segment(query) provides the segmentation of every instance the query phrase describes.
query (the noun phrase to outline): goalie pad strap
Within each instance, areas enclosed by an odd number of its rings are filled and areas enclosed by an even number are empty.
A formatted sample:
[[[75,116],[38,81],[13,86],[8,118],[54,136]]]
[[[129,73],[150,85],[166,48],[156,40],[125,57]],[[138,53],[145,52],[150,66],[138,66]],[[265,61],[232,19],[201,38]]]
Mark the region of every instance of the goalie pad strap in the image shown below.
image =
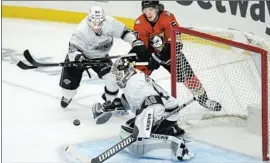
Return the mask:
[[[156,95],[154,95],[146,97],[142,104],[141,105],[142,110],[143,109],[147,108],[147,107],[152,105],[159,104],[164,105],[162,100],[160,96]]]

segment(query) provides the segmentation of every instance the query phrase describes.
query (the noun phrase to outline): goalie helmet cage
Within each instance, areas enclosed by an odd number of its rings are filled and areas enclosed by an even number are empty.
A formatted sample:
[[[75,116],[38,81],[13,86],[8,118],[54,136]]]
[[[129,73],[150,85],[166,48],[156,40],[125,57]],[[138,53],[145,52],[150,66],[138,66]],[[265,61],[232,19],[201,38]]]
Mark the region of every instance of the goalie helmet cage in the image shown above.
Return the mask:
[[[255,76],[257,76],[259,85],[254,86],[260,90],[256,93],[261,97],[257,98],[260,100],[262,121],[261,131],[262,137],[262,159],[265,161],[269,161],[269,146],[268,123],[268,64],[267,56],[268,52],[262,48],[255,46],[248,45],[247,43],[242,43],[210,33],[195,29],[193,30],[189,28],[179,27],[173,27],[171,38],[171,94],[178,99],[186,95],[178,92],[179,90],[177,81],[180,79],[181,83],[187,86],[184,80],[185,77],[190,77],[190,72],[186,74],[177,72],[181,69],[186,69],[188,72],[187,64],[189,64],[180,57],[180,63],[177,57],[181,52],[185,55],[196,77],[200,80],[208,95],[212,98],[221,97],[222,91],[215,83],[215,77],[210,77],[212,73],[221,73],[221,71],[228,71],[229,74],[234,75],[233,70],[237,71],[237,76],[232,77],[233,79],[225,79],[228,80],[233,80],[235,78],[240,77],[239,79],[243,80],[247,79],[236,69],[240,66],[247,70],[248,68],[242,66],[242,61],[247,59],[244,59],[239,56],[246,57],[253,53],[259,56],[260,66],[257,66],[257,70]],[[232,103],[231,106],[225,106],[223,102],[227,100],[219,98],[222,108],[229,114],[241,114],[247,117],[246,105],[242,104],[242,110]],[[227,60],[222,56],[224,53],[224,57],[229,57],[230,61],[222,63],[221,61],[216,65],[212,65],[213,60],[211,59],[214,55],[218,56],[220,51],[220,61]],[[213,91],[208,91],[210,87],[204,84],[211,81],[213,85],[210,89],[220,89],[220,93],[213,94]],[[179,41],[183,42],[183,49],[180,50],[177,43]],[[241,85],[237,88],[243,91],[239,93],[241,94],[245,93],[246,88],[240,89]],[[203,69],[207,71],[201,76],[199,71]],[[248,73],[252,74],[254,71],[249,69]],[[213,46],[213,50],[209,50],[209,46]],[[227,69],[230,65],[234,65],[231,69]],[[248,92],[248,96],[254,93]],[[192,54],[194,58],[189,58]],[[241,108],[241,100],[239,100],[240,106]],[[200,67],[200,64],[206,65]],[[237,92],[232,92],[233,94],[237,94]],[[234,80],[231,84],[235,84]],[[221,88],[225,90],[225,86]],[[252,95],[251,99],[255,99]],[[199,84],[195,82],[194,85]],[[181,41],[180,35],[183,40]],[[186,36],[186,39],[182,38]],[[209,53],[212,56],[208,56]],[[229,109],[228,107],[234,107]],[[249,100],[245,99],[247,101],[249,102]],[[207,58],[207,60],[203,59]],[[206,68],[211,67],[213,68]]]

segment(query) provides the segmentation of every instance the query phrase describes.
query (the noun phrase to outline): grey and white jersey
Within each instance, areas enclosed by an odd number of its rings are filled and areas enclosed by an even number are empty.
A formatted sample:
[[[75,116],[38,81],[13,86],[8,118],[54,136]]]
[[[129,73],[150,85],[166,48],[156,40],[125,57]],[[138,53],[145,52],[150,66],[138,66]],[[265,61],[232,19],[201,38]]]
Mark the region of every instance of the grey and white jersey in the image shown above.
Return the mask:
[[[126,86],[123,89],[123,91],[129,104],[132,111],[132,112],[136,113],[136,110],[141,109],[142,104],[146,97],[151,96],[159,95],[158,92],[153,89],[153,86],[151,82],[147,82],[145,76],[146,75],[139,71],[128,79]]]
[[[70,44],[80,50],[86,57],[91,58],[105,57],[109,52],[112,47],[113,43],[113,38],[121,38],[122,35],[126,26],[122,23],[109,16],[106,16],[106,20],[102,28],[103,33],[101,36],[97,36],[93,31],[91,27],[89,26],[87,20],[88,22],[87,17],[79,24],[75,31],[70,40]]]
[[[142,72],[141,71],[137,71],[137,73],[130,77],[123,91],[133,113],[136,113],[136,110],[141,109],[143,101],[147,98],[145,97],[159,95],[162,97],[162,102],[163,100],[164,107],[161,107],[157,105],[153,106],[155,107],[155,111],[160,112],[164,112],[166,107],[166,109],[170,109],[174,108],[178,106],[177,100],[168,94],[168,92],[166,91],[147,76]],[[176,114],[172,116],[167,119],[173,121],[178,120],[179,116]]]

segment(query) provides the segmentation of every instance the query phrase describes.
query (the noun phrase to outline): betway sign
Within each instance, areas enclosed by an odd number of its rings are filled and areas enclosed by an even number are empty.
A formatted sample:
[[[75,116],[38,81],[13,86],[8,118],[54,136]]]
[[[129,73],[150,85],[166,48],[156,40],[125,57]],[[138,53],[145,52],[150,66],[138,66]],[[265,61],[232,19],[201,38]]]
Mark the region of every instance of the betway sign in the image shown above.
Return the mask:
[[[248,0],[242,1],[190,1],[184,0],[186,1],[177,1],[177,3],[184,6],[188,6],[192,4],[193,3],[197,3],[199,7],[205,10],[215,10],[220,13],[230,13],[231,15],[238,16],[245,18],[246,18],[249,14],[252,19],[252,20],[256,22],[258,21],[264,23],[268,22],[268,28],[266,24],[265,30],[264,28],[266,34],[270,36],[270,8],[270,1],[246,1]]]

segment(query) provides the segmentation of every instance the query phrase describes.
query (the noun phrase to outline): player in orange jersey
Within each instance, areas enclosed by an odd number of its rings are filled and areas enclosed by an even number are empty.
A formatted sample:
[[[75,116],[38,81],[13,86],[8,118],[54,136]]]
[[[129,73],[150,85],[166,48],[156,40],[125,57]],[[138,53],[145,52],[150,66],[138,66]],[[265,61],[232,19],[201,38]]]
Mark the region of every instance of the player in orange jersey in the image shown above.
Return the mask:
[[[170,65],[170,56],[171,52],[170,47],[170,40],[172,28],[179,25],[174,15],[168,11],[164,10],[164,5],[159,3],[159,1],[142,1],[141,4],[143,14],[140,15],[136,20],[134,24],[134,30],[137,34],[138,39],[143,41],[149,52],[152,53],[150,58],[147,60],[138,60],[144,62],[148,61],[148,66],[137,66],[137,68],[149,75],[150,75],[153,70],[158,69],[162,65],[167,71],[171,72]],[[203,106],[208,109],[212,111],[221,111],[221,104],[216,101],[209,99],[203,86],[200,81],[196,76],[184,54],[181,51],[177,56],[176,60],[178,69],[177,70],[177,82],[182,82],[190,90],[192,94],[198,98],[198,102]],[[181,50],[183,46],[182,42],[177,40],[176,44],[177,48]],[[167,65],[163,63],[168,63]]]
[[[143,41],[145,45],[151,53],[156,51],[156,54],[151,54],[155,58],[165,62],[170,60],[170,39],[171,31],[173,26],[179,26],[173,14],[165,10],[164,11],[164,6],[157,1],[142,1],[142,10],[143,14],[139,16],[136,20],[134,24],[134,30],[137,34],[138,38]],[[138,66],[137,68],[143,71],[147,74],[151,74],[152,70],[159,69],[159,64],[151,64],[151,60],[148,66]],[[163,67],[169,71],[170,71],[170,65]],[[152,56],[150,60],[154,58]],[[144,62],[146,61],[141,61]]]

